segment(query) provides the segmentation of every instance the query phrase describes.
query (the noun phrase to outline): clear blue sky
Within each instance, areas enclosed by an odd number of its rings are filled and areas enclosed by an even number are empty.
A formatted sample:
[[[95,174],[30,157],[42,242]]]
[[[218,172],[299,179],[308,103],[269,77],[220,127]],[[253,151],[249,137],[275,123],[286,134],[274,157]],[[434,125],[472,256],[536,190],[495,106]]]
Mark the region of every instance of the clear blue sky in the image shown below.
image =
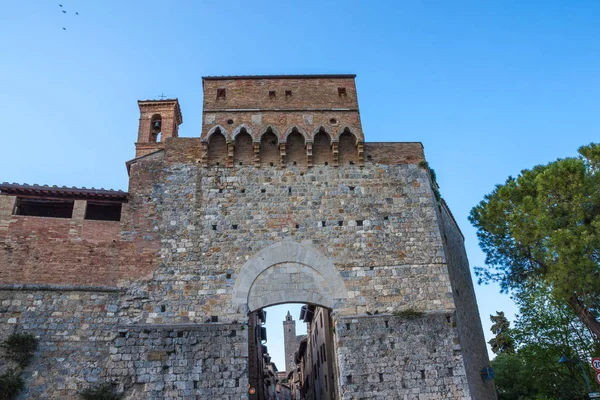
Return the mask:
[[[180,100],[184,118],[180,136],[198,137],[201,129],[202,75],[244,74],[356,73],[363,128],[367,141],[421,141],[429,162],[436,171],[441,191],[462,228],[472,266],[484,263],[467,216],[470,209],[505,178],[533,165],[575,154],[577,146],[600,140],[600,2],[594,1],[274,1],[47,1],[17,0],[3,3],[0,15],[0,106],[3,130],[0,163],[0,181],[127,189],[126,160],[133,158],[138,122],[137,99],[155,98],[162,93]],[[477,287],[480,309],[487,335],[489,315],[497,310],[515,311],[507,295],[499,295],[496,286]]]

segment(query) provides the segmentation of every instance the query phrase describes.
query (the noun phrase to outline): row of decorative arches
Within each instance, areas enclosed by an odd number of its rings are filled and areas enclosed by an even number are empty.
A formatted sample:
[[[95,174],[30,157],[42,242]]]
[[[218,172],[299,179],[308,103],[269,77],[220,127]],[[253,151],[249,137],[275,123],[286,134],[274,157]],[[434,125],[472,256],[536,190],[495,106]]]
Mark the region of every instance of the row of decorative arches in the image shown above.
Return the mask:
[[[325,125],[321,125],[317,127],[310,133],[305,130],[301,127],[296,125],[290,127],[281,135],[278,129],[271,125],[264,126],[258,131],[258,135],[254,135],[254,131],[246,124],[241,124],[230,133],[230,132],[221,125],[214,125],[207,133],[204,140],[208,141],[215,132],[219,132],[225,137],[227,141],[231,141],[235,140],[236,136],[243,131],[247,132],[251,136],[258,142],[263,135],[269,131],[273,133],[279,138],[281,138],[281,142],[286,142],[288,136],[295,131],[301,134],[307,142],[313,140],[318,132],[322,131],[328,134],[332,141],[338,141],[341,135],[346,132],[351,133],[357,140],[361,139],[361,135],[358,134],[356,129],[347,125],[341,126],[338,130],[333,130],[329,127]]]
[[[315,165],[333,165],[331,166],[362,164],[363,145],[347,126],[334,140],[330,131],[323,127],[318,128],[312,135],[313,140],[308,140],[306,134],[297,127],[288,128],[281,141],[274,127],[267,127],[260,133],[258,142],[254,139],[246,126],[242,126],[230,135],[221,127],[216,125],[207,135],[203,142],[203,164],[207,166],[247,166],[252,165],[257,167],[266,166],[288,166],[311,167]]]

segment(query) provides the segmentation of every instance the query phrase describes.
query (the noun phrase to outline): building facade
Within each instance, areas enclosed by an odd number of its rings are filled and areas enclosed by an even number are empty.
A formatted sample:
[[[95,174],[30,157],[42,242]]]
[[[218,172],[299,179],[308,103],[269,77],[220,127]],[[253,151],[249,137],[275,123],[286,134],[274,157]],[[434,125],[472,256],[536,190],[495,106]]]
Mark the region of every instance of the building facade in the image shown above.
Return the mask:
[[[182,115],[177,99],[139,101],[140,119],[134,158],[126,163],[129,179],[129,192],[16,184],[0,184],[0,340],[15,332],[29,332],[39,338],[39,348],[31,365],[24,372],[27,389],[23,398],[72,399],[82,389],[109,382],[128,399],[188,398],[249,398],[251,368],[248,354],[255,341],[248,335],[251,315],[270,305],[295,302],[318,306],[328,311],[332,324],[333,360],[338,370],[335,394],[341,399],[367,398],[494,399],[493,383],[482,378],[481,372],[489,363],[461,232],[444,202],[439,197],[419,142],[376,143],[364,141],[354,75],[311,75],[301,76],[203,77],[204,103],[202,129],[198,138],[178,138]]]
[[[333,336],[334,327],[327,309],[311,305],[304,305],[299,318],[307,324],[307,337],[302,337],[295,353],[295,360],[296,368],[293,372],[297,375],[293,380],[296,384],[298,394],[297,400],[333,400],[339,398],[336,391],[339,386],[339,372],[334,361],[335,355]]]

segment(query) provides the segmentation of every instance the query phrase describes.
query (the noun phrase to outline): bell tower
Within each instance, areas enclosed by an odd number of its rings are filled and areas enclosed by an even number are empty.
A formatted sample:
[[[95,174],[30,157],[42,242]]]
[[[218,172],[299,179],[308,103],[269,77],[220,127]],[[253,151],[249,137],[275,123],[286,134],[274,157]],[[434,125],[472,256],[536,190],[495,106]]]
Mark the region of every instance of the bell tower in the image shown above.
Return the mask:
[[[285,321],[283,321],[284,335],[285,366],[286,374],[294,370],[295,369],[294,355],[297,350],[298,341],[296,335],[296,324],[288,310]]]
[[[139,100],[138,104],[140,111],[140,116],[138,134],[138,138],[136,144],[136,158],[143,156],[164,148],[164,142],[169,138],[174,137],[178,137],[178,128],[182,121],[182,116],[179,104],[178,99],[165,99],[161,100]]]

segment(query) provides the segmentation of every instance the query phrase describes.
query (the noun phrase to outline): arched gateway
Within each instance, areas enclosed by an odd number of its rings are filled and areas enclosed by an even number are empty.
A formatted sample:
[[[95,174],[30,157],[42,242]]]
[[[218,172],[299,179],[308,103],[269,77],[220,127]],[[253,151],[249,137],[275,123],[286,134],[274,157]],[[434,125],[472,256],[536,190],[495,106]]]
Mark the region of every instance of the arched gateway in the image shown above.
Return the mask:
[[[26,389],[21,398],[75,399],[83,390],[111,384],[127,400],[200,398],[266,400],[279,383],[294,383],[296,399],[349,400],[361,398],[493,400],[495,391],[488,372],[489,362],[462,234],[446,204],[438,198],[420,142],[381,143],[364,141],[354,75],[323,75],[203,77],[202,135],[196,138],[178,138],[178,126],[183,122],[178,99],[141,100],[135,159],[128,161],[129,192],[1,183],[0,192],[0,343],[13,333],[30,333],[40,341],[29,369],[38,375],[23,374]],[[299,340],[290,327],[287,368],[295,371],[282,378],[270,363],[266,333],[267,306],[291,302],[305,304],[293,317],[307,325],[306,341]]]
[[[347,296],[347,291],[343,280],[336,268],[330,260],[311,247],[294,241],[286,240],[267,247],[257,253],[244,264],[236,281],[233,292],[233,303],[243,308],[246,304],[249,312],[272,305],[283,303],[300,303],[317,304],[334,310]]]

